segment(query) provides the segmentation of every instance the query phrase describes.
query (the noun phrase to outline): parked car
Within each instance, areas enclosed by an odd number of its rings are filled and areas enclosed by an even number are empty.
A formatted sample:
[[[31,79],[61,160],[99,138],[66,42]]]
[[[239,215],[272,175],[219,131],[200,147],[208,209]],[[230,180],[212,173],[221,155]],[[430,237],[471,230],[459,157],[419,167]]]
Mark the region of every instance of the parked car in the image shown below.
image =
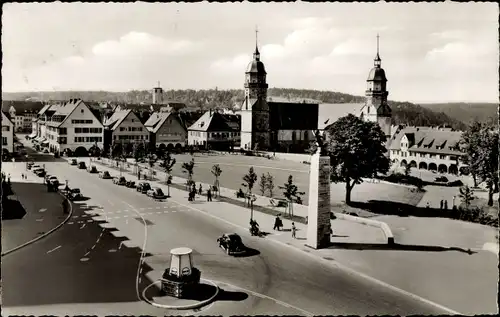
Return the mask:
[[[38,169],[39,169],[43,168],[39,165],[32,165],[31,169],[33,172]]]
[[[217,239],[220,248],[221,248],[229,255],[237,255],[244,254],[247,250],[245,246],[242,241],[241,237],[238,234],[234,233],[226,233]]]
[[[98,171],[96,167],[94,166],[90,166],[88,169],[87,167],[87,171],[90,173],[98,173]]]
[[[161,189],[162,188],[156,187],[153,188],[147,191],[147,196],[148,196],[154,199],[166,199],[166,196]]]
[[[86,169],[86,165],[85,162],[81,162],[83,161],[79,162],[78,167],[80,169]]]
[[[142,182],[138,184],[136,189],[137,191],[142,193],[145,194],[151,189],[151,185],[149,183],[145,182]]]
[[[135,188],[136,186],[135,187],[135,182],[133,181],[127,181],[125,186],[129,188]]]
[[[449,181],[447,177],[443,176],[440,176],[435,178],[435,182],[445,182],[445,183]]]
[[[37,168],[39,169],[34,170],[34,172],[37,176],[42,177],[44,177],[46,175],[46,171],[42,168]]]
[[[50,176],[48,180],[48,182],[49,182],[54,185],[58,186],[60,184],[59,181],[56,176]]]
[[[35,162],[31,161],[27,163],[27,166],[28,170],[32,170],[31,169],[34,165],[34,163]]]
[[[117,185],[123,186],[126,185],[127,181],[126,181],[125,177],[121,176],[123,177],[119,177],[118,180]]]
[[[76,166],[77,164],[77,160],[76,159],[72,159],[70,162],[70,165]]]
[[[71,188],[68,194],[68,198],[71,200],[77,200],[83,198],[83,194],[82,196],[80,189],[76,188],[73,188],[72,190]]]
[[[47,174],[44,176],[46,184],[48,181],[49,183],[49,179],[52,175]]]
[[[101,171],[99,174],[99,178],[106,179],[110,179],[112,178],[108,171]]]

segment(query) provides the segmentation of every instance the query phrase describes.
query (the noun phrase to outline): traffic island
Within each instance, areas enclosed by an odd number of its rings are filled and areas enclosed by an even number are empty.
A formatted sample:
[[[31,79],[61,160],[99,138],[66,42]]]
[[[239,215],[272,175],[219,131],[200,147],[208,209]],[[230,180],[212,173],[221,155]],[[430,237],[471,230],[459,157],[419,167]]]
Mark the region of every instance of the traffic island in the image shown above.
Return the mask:
[[[219,292],[218,286],[214,283],[208,280],[201,279],[201,271],[192,266],[192,250],[188,248],[177,248],[171,250],[171,260],[170,267],[166,269],[161,279],[151,284],[143,290],[143,299],[150,304],[156,307],[168,309],[195,309],[209,304],[216,298]],[[153,285],[160,285],[160,291],[155,293],[148,292]]]

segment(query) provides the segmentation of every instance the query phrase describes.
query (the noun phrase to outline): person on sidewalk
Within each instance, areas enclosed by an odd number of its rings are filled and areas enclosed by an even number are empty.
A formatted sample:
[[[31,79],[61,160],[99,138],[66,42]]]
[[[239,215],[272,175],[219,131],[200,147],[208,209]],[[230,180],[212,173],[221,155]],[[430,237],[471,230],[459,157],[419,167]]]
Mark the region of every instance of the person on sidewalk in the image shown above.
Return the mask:
[[[448,206],[447,201],[446,199],[444,202],[444,209],[447,210],[448,210]]]
[[[201,182],[199,185],[198,193],[201,197],[203,191]]]
[[[443,205],[444,203],[442,199],[440,202],[440,209],[443,209]]]
[[[212,195],[211,190],[209,187],[207,190],[207,201],[210,202],[212,201]]]
[[[277,215],[275,219],[275,221],[274,225],[273,230],[277,230],[280,231],[280,224],[281,218],[280,220],[279,215]]]
[[[295,225],[293,221],[292,223],[292,230],[291,228],[292,234],[292,238],[296,239],[296,230],[297,230]]]

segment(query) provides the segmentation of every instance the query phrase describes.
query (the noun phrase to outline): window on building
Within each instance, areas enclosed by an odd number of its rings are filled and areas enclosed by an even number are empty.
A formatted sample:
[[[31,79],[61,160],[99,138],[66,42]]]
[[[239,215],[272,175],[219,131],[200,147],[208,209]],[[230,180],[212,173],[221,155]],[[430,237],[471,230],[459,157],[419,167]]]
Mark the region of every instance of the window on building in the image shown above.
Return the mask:
[[[5,146],[8,144],[7,137],[2,137],[2,145]]]
[[[67,133],[67,128],[60,128],[59,130],[59,134],[64,135],[68,134]]]
[[[2,131],[10,131],[10,127],[8,126],[2,126]]]
[[[434,154],[429,154],[430,159],[431,158],[435,158],[437,156]]]
[[[441,155],[438,157],[442,160],[445,160],[446,159],[446,155]]]

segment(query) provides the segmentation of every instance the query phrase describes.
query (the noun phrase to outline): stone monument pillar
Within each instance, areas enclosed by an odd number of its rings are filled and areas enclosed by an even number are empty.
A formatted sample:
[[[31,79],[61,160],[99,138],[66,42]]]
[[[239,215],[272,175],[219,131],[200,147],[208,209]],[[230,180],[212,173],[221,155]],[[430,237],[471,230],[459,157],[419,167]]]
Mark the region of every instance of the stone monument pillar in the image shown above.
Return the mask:
[[[162,290],[166,295],[182,298],[187,292],[192,291],[194,286],[198,285],[200,281],[201,272],[193,266],[192,257],[192,250],[189,248],[182,247],[170,250],[171,256],[170,267],[165,272],[162,277]]]
[[[315,249],[328,247],[330,243],[330,227],[331,229],[330,217],[330,157],[323,154],[322,150],[319,146],[316,153],[312,155],[311,160],[310,169],[308,215],[307,234],[307,245]]]

